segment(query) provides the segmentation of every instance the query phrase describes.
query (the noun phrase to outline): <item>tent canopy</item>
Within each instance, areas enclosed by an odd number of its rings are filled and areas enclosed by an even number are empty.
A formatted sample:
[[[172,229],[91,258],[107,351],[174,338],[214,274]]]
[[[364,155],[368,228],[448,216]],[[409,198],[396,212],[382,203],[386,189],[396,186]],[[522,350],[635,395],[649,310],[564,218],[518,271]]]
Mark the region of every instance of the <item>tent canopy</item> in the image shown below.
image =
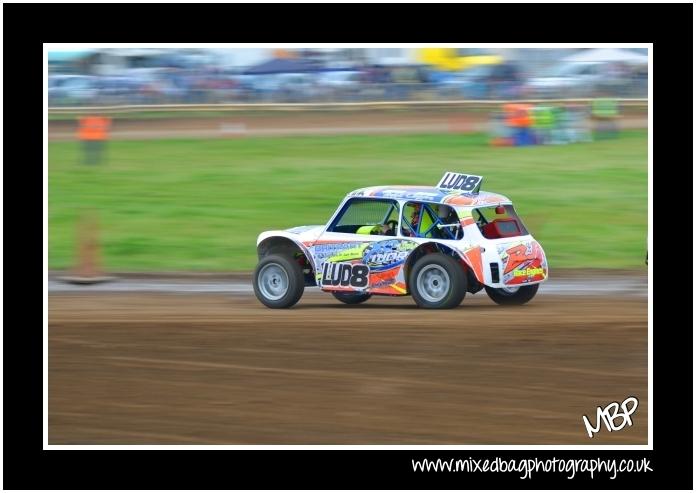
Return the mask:
[[[648,56],[622,49],[610,48],[599,48],[597,49],[588,49],[564,58],[563,60],[567,62],[622,62],[636,64],[648,64]]]

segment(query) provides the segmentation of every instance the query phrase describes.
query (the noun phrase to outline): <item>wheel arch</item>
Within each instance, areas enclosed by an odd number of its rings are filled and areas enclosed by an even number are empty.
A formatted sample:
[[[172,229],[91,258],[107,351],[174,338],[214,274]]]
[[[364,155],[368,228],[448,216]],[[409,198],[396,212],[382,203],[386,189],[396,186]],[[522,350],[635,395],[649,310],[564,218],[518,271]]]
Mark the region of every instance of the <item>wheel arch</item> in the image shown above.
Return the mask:
[[[313,259],[307,248],[300,242],[294,239],[279,235],[275,235],[262,238],[257,245],[257,256],[260,259],[267,255],[280,252],[285,253],[299,253],[305,257],[313,272],[315,268]]]
[[[469,257],[476,256],[468,254],[471,250],[464,253],[456,249],[440,243],[434,242],[427,242],[421,244],[411,252],[404,262],[404,277],[409,293],[411,290],[409,284],[409,280],[411,269],[419,259],[428,254],[438,252],[447,254],[452,256],[458,260],[467,277],[470,286],[480,284],[483,288],[483,273],[481,269],[480,250],[476,247],[476,252],[478,253],[479,267],[476,269],[475,260]]]

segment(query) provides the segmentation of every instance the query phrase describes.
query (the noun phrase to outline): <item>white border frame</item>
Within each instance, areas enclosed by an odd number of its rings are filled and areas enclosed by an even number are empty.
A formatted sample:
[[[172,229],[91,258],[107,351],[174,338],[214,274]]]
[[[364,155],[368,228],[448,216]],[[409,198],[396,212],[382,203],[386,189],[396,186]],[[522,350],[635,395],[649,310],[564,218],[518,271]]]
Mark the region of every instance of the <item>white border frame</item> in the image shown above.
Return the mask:
[[[43,450],[273,450],[496,450],[653,450],[653,260],[648,265],[648,445],[642,445],[52,445],[48,443],[48,243],[48,50],[74,50],[90,48],[324,48],[413,48],[446,46],[457,48],[647,48],[649,60],[648,75],[648,251],[653,252],[653,144],[652,140],[653,118],[653,44],[617,43],[560,43],[556,44],[530,43],[511,44],[505,43],[340,43],[333,44],[319,43],[268,43],[236,44],[203,43],[199,44],[183,43],[145,43],[141,44],[123,43],[73,43],[67,44],[43,43],[43,87],[43,229],[44,236],[43,249],[44,288],[43,309]],[[583,424],[578,415],[578,427]]]

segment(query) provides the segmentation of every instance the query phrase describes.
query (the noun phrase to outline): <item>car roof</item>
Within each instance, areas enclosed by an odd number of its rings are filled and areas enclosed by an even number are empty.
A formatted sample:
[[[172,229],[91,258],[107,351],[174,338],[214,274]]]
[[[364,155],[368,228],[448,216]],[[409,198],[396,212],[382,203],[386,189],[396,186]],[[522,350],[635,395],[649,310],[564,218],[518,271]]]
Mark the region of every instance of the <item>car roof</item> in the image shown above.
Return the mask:
[[[433,187],[405,185],[392,185],[390,186],[377,186],[358,189],[348,193],[348,197],[382,198],[386,198],[412,200],[440,203],[456,206],[467,206],[474,207],[505,203],[513,203],[510,199],[502,195],[491,192],[481,191],[477,194],[473,194],[466,192],[445,190]]]

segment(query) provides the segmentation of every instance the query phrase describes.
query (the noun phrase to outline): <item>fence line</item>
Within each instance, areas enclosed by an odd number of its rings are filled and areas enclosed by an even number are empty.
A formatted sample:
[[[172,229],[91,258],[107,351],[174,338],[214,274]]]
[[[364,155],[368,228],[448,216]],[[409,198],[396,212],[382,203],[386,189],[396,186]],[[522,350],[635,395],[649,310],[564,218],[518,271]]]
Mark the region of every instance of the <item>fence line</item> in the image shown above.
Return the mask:
[[[487,107],[512,103],[528,104],[581,103],[590,103],[595,98],[574,98],[572,99],[538,99],[516,100],[456,100],[434,101],[401,101],[306,103],[223,103],[201,104],[168,104],[136,105],[60,107],[48,107],[48,114],[75,114],[99,112],[114,113],[125,113],[151,111],[155,112],[160,111],[232,111],[253,110],[276,111],[348,109],[368,109],[422,107]],[[648,98],[614,98],[618,103],[625,106],[648,107]]]

